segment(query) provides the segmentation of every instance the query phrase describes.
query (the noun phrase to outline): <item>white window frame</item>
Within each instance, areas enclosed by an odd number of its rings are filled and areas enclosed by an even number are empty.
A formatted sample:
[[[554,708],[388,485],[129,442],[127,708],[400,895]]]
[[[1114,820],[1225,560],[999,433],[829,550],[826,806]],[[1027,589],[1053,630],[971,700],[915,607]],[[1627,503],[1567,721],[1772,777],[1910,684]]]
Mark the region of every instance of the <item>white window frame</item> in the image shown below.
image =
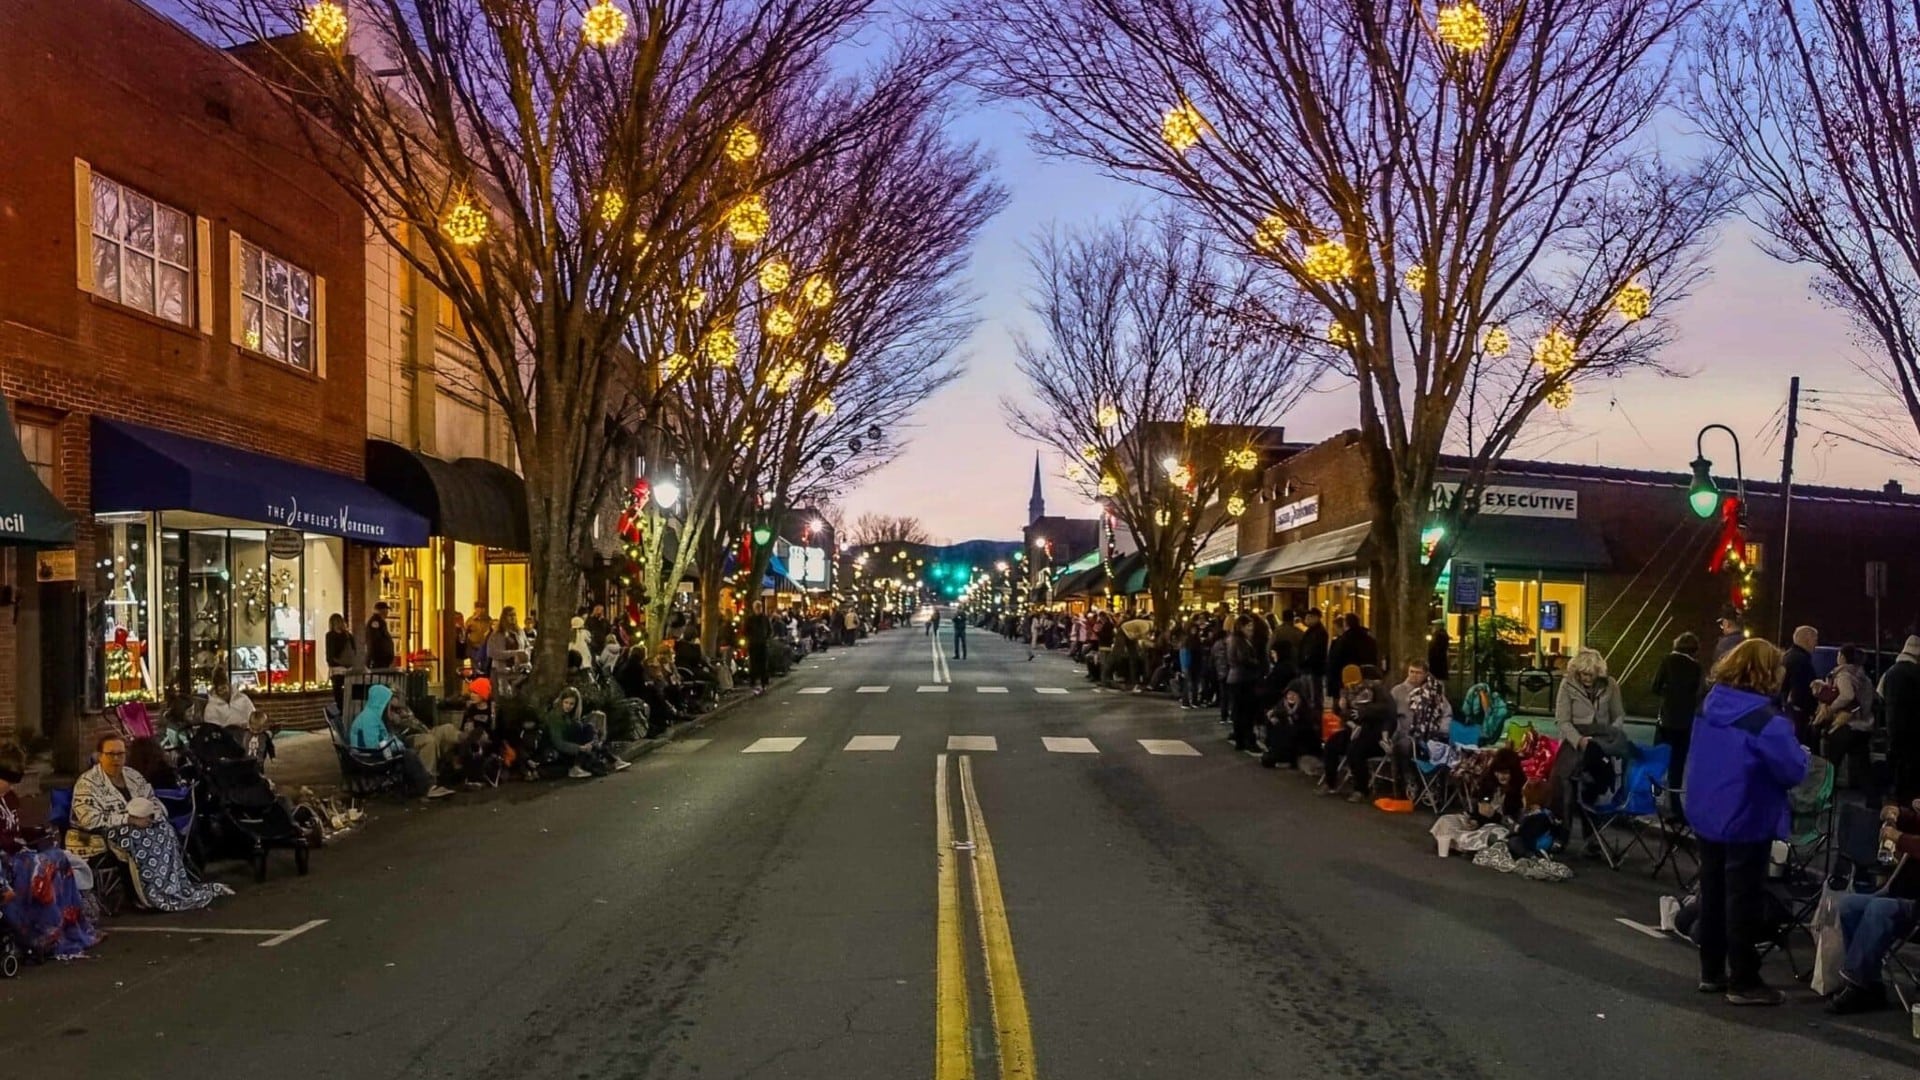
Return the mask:
[[[14,421],[16,438],[20,445],[24,459],[49,491],[54,490],[59,457],[58,432],[56,425],[16,417]],[[38,445],[44,438],[47,456],[45,461],[39,459],[36,446],[30,446],[28,436],[30,432],[34,436],[33,443]]]
[[[113,189],[118,209],[117,235],[110,235],[96,213],[89,213],[88,275],[93,276],[92,262],[101,244],[110,245],[117,253],[116,294],[108,295],[102,291],[96,279],[92,291],[103,298],[174,324],[190,328],[196,325],[196,308],[200,298],[195,265],[196,239],[195,217],[180,208],[153,197],[138,189],[96,171],[88,174],[90,200],[101,186]],[[141,248],[131,243],[127,234],[129,224],[128,203],[130,196],[147,201],[154,206],[151,248]],[[162,210],[179,215],[187,225],[184,238],[185,262],[168,258],[161,253],[160,226]],[[126,284],[129,278],[129,253],[151,260],[151,306],[142,306],[130,300]],[[160,269],[163,265],[177,269],[185,277],[182,289],[182,309],[177,319],[160,310]]]
[[[299,370],[314,373],[321,372],[320,361],[323,352],[320,335],[325,323],[321,313],[324,300],[323,280],[316,274],[243,237],[236,237],[238,245],[234,291],[241,300],[235,312],[236,332],[245,348]],[[269,271],[277,265],[290,275],[286,303],[277,303],[268,296],[267,282]],[[265,331],[268,319],[284,319],[283,353],[278,355],[272,351]],[[307,317],[301,318],[293,309],[294,286],[302,278],[306,283],[309,305]],[[304,324],[307,330],[308,354],[304,362],[293,354],[293,331],[296,324]],[[257,305],[261,315],[261,333],[249,335],[246,312],[249,304]],[[250,292],[246,284],[246,269],[250,259],[259,259],[258,289]]]

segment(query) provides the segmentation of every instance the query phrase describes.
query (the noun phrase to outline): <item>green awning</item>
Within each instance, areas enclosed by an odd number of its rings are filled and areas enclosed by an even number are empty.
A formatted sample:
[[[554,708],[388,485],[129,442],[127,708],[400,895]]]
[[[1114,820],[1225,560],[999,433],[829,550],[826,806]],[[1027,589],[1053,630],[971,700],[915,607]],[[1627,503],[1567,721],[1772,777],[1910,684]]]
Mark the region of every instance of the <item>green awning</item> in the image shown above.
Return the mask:
[[[1580,571],[1610,569],[1611,562],[1604,540],[1596,531],[1577,520],[1481,514],[1473,519],[1464,531],[1452,556],[1504,570]]]
[[[0,545],[18,545],[42,547],[70,546],[74,543],[75,516],[48,490],[27,460],[15,433],[8,401],[0,396],[0,421],[7,437],[0,439]]]
[[[1238,557],[1234,556],[1212,562],[1204,565],[1196,566],[1193,572],[1193,577],[1195,581],[1218,577],[1224,577],[1234,568],[1238,561]]]

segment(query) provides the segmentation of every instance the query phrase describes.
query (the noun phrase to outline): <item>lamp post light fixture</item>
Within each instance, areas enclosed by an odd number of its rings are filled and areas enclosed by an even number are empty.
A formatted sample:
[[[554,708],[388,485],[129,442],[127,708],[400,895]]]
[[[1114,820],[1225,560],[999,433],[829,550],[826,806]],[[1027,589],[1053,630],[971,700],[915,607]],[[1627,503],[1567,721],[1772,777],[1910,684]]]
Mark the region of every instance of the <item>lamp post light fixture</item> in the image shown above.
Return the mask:
[[[682,495],[681,485],[675,480],[668,477],[652,484],[652,495],[655,502],[665,511],[672,511],[677,505]]]
[[[1702,519],[1711,519],[1721,511],[1723,496],[1712,476],[1712,462],[1704,456],[1704,437],[1708,432],[1716,429],[1726,433],[1733,445],[1735,458],[1736,497],[1743,526],[1747,505],[1744,489],[1744,479],[1740,443],[1736,432],[1724,424],[1705,425],[1696,436],[1696,458],[1691,464],[1693,475],[1688,494],[1689,503],[1694,513]]]

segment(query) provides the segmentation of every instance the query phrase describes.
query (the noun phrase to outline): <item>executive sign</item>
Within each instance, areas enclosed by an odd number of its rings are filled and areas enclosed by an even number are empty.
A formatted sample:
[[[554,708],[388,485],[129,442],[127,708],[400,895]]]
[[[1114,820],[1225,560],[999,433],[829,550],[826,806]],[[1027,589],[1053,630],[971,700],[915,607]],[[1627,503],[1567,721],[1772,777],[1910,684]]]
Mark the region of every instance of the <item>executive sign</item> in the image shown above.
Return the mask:
[[[1275,534],[1316,522],[1318,518],[1320,500],[1318,495],[1313,495],[1297,501],[1275,508],[1273,529]]]
[[[1489,486],[1481,490],[1479,513],[1484,515],[1566,519],[1578,519],[1578,491],[1571,489]],[[1449,483],[1435,485],[1434,503],[1438,506],[1452,500],[1458,485]]]

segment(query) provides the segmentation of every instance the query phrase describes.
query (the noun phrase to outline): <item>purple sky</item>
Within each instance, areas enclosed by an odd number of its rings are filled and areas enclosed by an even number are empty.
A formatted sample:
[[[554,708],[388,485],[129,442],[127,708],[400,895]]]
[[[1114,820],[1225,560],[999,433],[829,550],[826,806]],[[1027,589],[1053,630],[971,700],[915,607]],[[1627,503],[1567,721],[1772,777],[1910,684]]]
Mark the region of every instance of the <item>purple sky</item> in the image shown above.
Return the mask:
[[[1521,454],[1541,459],[1682,470],[1694,456],[1694,434],[1706,423],[1721,422],[1739,431],[1750,476],[1778,479],[1781,450],[1776,413],[1784,406],[1790,375],[1801,374],[1805,386],[1833,391],[1871,391],[1876,388],[1853,366],[1856,358],[1844,320],[1809,297],[1804,273],[1775,263],[1756,248],[1742,222],[1724,228],[1710,259],[1714,272],[1678,315],[1678,339],[1664,359],[1692,377],[1674,379],[1645,374],[1582,386],[1569,413],[1544,421]],[[1025,523],[1035,446],[1009,430],[998,401],[1025,391],[1014,365],[1013,332],[1030,324],[1025,293],[1030,279],[1021,244],[1052,222],[1081,225],[1147,199],[1140,190],[1105,178],[1086,166],[1037,157],[1026,145],[1024,123],[1014,112],[980,108],[962,126],[994,152],[1014,198],[983,236],[971,273],[982,322],[971,340],[967,374],[920,411],[906,453],[846,498],[848,517],[867,511],[917,516],[938,538],[1016,537]],[[1817,433],[1837,422],[1817,414],[1804,420],[1795,478],[1800,482],[1877,487],[1892,477],[1914,488],[1914,471],[1903,463]],[[1284,421],[1290,438],[1313,441],[1354,425],[1358,413],[1350,384],[1330,383],[1327,392],[1311,396]],[[1047,461],[1046,490],[1049,513],[1092,513],[1058,474],[1062,463]],[[1731,451],[1721,435],[1706,448],[1719,473],[1731,470]]]

